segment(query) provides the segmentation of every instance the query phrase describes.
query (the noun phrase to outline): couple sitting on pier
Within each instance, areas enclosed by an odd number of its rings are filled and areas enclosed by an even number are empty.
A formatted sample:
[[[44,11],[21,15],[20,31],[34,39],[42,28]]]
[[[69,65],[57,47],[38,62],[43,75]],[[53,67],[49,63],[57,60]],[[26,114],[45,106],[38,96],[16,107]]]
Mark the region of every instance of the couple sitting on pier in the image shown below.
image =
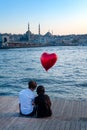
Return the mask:
[[[38,88],[36,82],[34,81],[30,81],[28,84],[28,88],[23,90],[19,93],[19,110],[21,115],[28,116],[34,116],[38,118],[51,116],[52,115],[51,106],[51,102],[49,97],[46,93],[45,95],[45,88],[42,86],[38,86]],[[34,94],[34,90],[36,89],[37,86],[37,96],[35,98]]]

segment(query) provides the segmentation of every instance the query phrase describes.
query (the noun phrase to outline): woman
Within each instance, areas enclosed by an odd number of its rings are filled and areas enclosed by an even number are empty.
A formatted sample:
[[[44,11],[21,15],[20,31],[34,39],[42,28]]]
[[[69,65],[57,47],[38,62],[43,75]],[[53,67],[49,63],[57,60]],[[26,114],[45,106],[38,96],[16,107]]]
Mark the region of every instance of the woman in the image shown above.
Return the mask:
[[[45,95],[45,88],[42,86],[38,86],[37,89],[37,93],[38,95],[35,99],[36,110],[37,116],[38,118],[43,117],[47,117],[52,115],[51,106],[51,102],[49,97],[46,93]]]

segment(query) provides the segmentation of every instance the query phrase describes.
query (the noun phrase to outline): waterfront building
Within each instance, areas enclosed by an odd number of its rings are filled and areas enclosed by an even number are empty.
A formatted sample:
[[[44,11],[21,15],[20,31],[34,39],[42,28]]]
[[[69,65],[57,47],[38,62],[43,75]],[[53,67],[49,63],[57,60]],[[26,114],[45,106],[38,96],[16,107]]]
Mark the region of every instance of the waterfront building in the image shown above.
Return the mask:
[[[51,34],[49,30],[46,34],[42,35],[41,32],[40,23],[38,26],[38,32],[39,33],[35,34],[30,31],[30,24],[28,23],[27,27],[27,31],[23,34],[6,34],[8,33],[1,34],[0,32],[0,48],[8,48],[23,47],[39,46],[48,46],[52,45],[56,46],[54,45],[63,46],[76,46],[78,45],[87,46],[87,34],[81,35],[77,35],[73,34],[71,35],[61,35],[63,36],[57,35],[53,35],[53,30]]]
[[[7,46],[8,46],[9,39],[9,35],[2,35],[2,47]]]

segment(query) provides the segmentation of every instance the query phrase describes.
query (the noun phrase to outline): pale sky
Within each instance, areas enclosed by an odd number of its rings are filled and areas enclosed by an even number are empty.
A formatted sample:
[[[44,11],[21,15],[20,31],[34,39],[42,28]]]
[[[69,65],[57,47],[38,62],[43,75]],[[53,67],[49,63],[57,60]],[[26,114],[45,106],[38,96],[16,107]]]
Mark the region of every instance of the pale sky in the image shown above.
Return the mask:
[[[22,34],[26,32],[27,31],[28,21],[30,25],[30,29],[32,33],[37,34],[38,32],[38,24],[40,24],[41,32],[41,34],[44,34],[49,31],[52,32],[53,32],[54,35],[59,35],[78,34],[87,34],[87,0],[0,0],[0,33],[13,33],[17,34],[20,33]]]

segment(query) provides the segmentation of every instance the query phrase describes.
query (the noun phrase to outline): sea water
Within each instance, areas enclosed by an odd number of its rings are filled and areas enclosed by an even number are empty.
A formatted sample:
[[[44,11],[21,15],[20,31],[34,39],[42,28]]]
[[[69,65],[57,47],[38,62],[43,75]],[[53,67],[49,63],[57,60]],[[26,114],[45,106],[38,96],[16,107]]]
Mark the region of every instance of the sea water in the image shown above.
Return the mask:
[[[28,87],[27,83],[31,80],[35,80],[36,81],[38,85],[42,85],[45,87],[46,91],[47,94],[51,97],[59,98],[76,99],[87,100],[87,46],[52,46],[48,47],[41,47],[25,48],[5,49],[0,49],[0,96],[4,96],[8,95],[9,96],[13,95],[14,96],[18,96],[19,91]],[[58,55],[58,59],[54,66],[47,71],[42,67],[40,60],[41,54],[45,52],[50,53],[55,53]]]

